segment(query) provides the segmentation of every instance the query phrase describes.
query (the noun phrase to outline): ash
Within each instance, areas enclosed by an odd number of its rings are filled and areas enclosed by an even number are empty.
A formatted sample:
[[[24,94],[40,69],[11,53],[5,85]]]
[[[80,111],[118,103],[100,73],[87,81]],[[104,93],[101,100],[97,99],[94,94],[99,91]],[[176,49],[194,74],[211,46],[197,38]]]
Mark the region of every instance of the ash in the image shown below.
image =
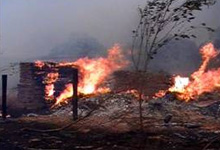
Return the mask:
[[[219,117],[219,102],[217,102],[207,106],[200,106],[198,101],[185,103],[187,102],[179,100],[173,98],[168,96],[162,98],[146,100],[142,102],[142,112],[144,118],[154,118],[158,120],[164,120],[166,117],[171,115],[174,122],[191,122],[199,118],[215,118],[215,119]],[[86,97],[79,99],[79,105],[78,109],[79,117],[85,117],[89,112],[94,111],[90,116],[90,118],[103,118],[106,120],[116,119],[125,117],[130,118],[139,118],[139,102],[137,97],[131,93],[123,92],[118,93],[111,93],[98,95],[90,97]],[[62,106],[52,110],[51,116],[72,117],[72,104],[67,104],[66,106]]]
[[[117,93],[111,93],[107,94],[103,94],[95,96],[84,98],[79,99],[79,104],[78,109],[79,117],[83,117],[84,116],[91,111],[94,110],[93,116],[105,117],[106,116],[112,116],[123,113],[130,112],[133,110],[133,107],[138,106],[137,100],[133,94]],[[73,105],[69,104],[68,105],[54,109],[51,115],[54,116],[67,116],[71,117],[72,115],[72,106]]]

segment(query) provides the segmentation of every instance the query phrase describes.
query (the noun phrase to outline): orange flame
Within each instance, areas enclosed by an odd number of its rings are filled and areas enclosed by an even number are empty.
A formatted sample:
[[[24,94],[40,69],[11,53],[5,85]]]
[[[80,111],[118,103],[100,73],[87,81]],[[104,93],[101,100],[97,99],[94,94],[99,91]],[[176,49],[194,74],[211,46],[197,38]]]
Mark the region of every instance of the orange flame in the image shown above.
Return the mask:
[[[107,58],[100,57],[98,58],[89,59],[88,57],[78,59],[77,61],[70,63],[60,63],[60,66],[70,65],[74,66],[72,67],[78,66],[80,73],[81,77],[78,88],[79,93],[87,94],[98,93],[104,93],[110,91],[110,89],[106,87],[102,88],[99,88],[100,83],[113,72],[124,67],[128,64],[128,61],[124,59],[124,57],[121,52],[119,45],[115,45],[114,47],[108,50],[108,54]],[[57,104],[72,96],[73,90],[73,86],[68,85],[62,94],[56,99],[57,103]]]
[[[61,67],[70,66],[74,68],[77,66],[77,69],[78,67],[80,73],[80,77],[79,81],[78,88],[79,93],[85,94],[89,94],[104,93],[108,92],[111,90],[107,87],[99,87],[100,85],[111,73],[124,67],[128,64],[128,61],[125,59],[123,54],[122,54],[120,46],[116,44],[112,48],[108,50],[108,55],[106,58],[102,57],[94,58],[91,59],[87,57],[78,59],[74,62],[67,62],[59,63],[57,67]],[[54,93],[54,84],[57,80],[60,74],[56,73],[51,73],[46,76],[44,83],[45,82],[48,84],[45,89],[46,97],[52,97]],[[59,104],[64,101],[73,96],[73,85],[71,84],[67,84],[63,92],[56,98],[56,102],[55,105]],[[41,67],[39,62],[37,62],[37,66]]]
[[[82,78],[79,83],[79,92],[85,94],[90,94],[96,92],[98,85],[109,75],[116,70],[120,69],[125,66],[128,62],[123,58],[125,57],[121,54],[121,50],[119,46],[117,45],[114,46],[114,47],[108,50],[108,56],[107,58],[103,58],[103,57],[93,59],[85,58],[78,59],[74,64],[75,65],[79,66],[79,70],[81,74],[81,78]]]
[[[53,97],[55,91],[54,88],[54,84],[50,84],[48,85],[45,86],[45,91],[46,97],[45,95],[46,99],[51,99],[49,98]]]
[[[54,99],[53,98],[55,92],[54,87],[55,89],[54,84],[58,79],[59,75],[58,73],[51,73],[47,74],[47,75],[44,80],[45,85],[46,83],[45,90],[45,98],[48,100]]]
[[[202,56],[203,62],[198,71],[194,72],[191,76],[191,81],[189,78],[181,77],[179,76],[175,77],[175,84],[170,89],[169,87],[169,91],[178,93],[177,96],[178,98],[183,100],[188,101],[191,99],[195,99],[200,95],[205,92],[211,92],[217,88],[218,87],[220,87],[220,68],[206,71],[207,67],[207,66],[212,58],[214,58],[220,53],[216,51],[212,43],[208,43],[208,44],[201,48],[200,52]]]
[[[70,83],[65,86],[65,90],[56,98],[56,104],[55,102],[54,106],[60,104],[62,102],[63,102],[68,98],[72,97],[73,95],[73,85]]]
[[[175,85],[173,87],[169,88],[169,91],[173,92],[184,93],[185,91],[185,87],[189,85],[190,82],[188,77],[186,77],[176,76],[174,79]]]
[[[159,98],[165,96],[167,91],[165,90],[160,90],[156,93],[155,94],[153,97],[154,98]]]
[[[35,61],[35,66],[39,68],[42,68],[45,64],[45,63],[39,60]]]
[[[57,73],[51,73],[47,74],[47,75],[45,79],[44,78],[44,83],[50,84],[48,83],[54,83],[58,80],[59,74]]]

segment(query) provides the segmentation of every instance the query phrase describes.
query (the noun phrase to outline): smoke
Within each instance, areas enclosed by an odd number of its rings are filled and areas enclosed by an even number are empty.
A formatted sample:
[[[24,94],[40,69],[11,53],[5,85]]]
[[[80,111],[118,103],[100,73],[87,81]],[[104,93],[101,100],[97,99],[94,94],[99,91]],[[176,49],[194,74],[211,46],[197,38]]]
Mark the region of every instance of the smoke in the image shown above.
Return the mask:
[[[27,60],[44,56],[51,54],[51,51],[57,48],[61,45],[68,43],[72,34],[81,35],[85,35],[99,42],[103,47],[108,48],[117,43],[125,45],[131,42],[132,33],[131,32],[136,26],[139,20],[137,8],[139,6],[143,6],[147,0],[72,0],[27,0],[2,0],[0,6],[1,39],[0,50],[5,57],[15,60]],[[217,4],[209,9],[205,9],[206,12],[199,14],[198,21],[201,22],[207,22],[212,26],[216,27],[220,25],[219,18],[217,20],[220,3],[218,2]],[[207,40],[208,36],[202,36],[202,41]]]
[[[92,57],[105,52],[107,48],[111,47],[116,43],[125,44],[131,41],[132,31],[135,26],[138,19],[137,9],[138,5],[144,4],[146,0],[74,0],[0,0],[0,36],[0,73],[12,74],[9,77],[9,89],[16,87],[19,80],[19,73],[15,73],[11,71],[10,63],[25,61],[31,61],[42,58],[47,59],[59,56],[68,56],[72,58],[81,57],[87,55]],[[16,65],[16,72],[19,68]]]
[[[150,65],[150,69],[154,71],[162,71],[167,72],[173,74],[188,75],[198,69],[201,63],[201,56],[199,52],[200,47],[207,43],[206,42],[202,43],[198,46],[196,43],[189,40],[182,40],[180,41],[173,41],[167,45],[162,48],[152,61]],[[208,41],[214,42],[213,43],[216,49],[220,50],[220,27],[219,27]],[[217,61],[215,58],[210,64],[209,67],[213,68],[214,67],[220,68],[219,67],[219,61],[220,57],[217,57]]]
[[[51,53],[51,49],[57,48],[57,46],[67,43],[70,37],[73,33],[79,35],[87,35],[92,38],[95,39],[101,43],[106,47],[110,47],[115,43],[119,43],[123,44],[131,40],[131,31],[135,26],[138,19],[137,15],[137,7],[146,0],[78,0],[63,0],[65,1],[55,0],[8,0],[6,1],[1,1],[1,33],[2,37],[1,46],[1,50],[4,56],[12,57],[18,60],[24,60],[48,55]]]
[[[95,57],[98,55],[102,55],[104,49],[105,49],[103,45],[94,38],[90,37],[86,35],[80,35],[74,34],[72,35],[71,35],[68,41],[62,44],[57,46],[52,49],[51,50],[48,56],[49,58],[54,57],[61,57],[75,59],[85,57]]]
[[[220,27],[220,19],[216,19],[219,18],[220,1],[218,0],[217,0],[215,5],[209,7],[205,7],[202,12],[198,11],[195,12],[196,18],[194,21],[194,23],[196,26],[203,22],[207,24],[207,26],[208,26],[216,30],[217,29]],[[212,41],[216,34],[216,32],[214,33],[205,31],[205,33],[203,29],[200,30],[198,29],[197,28],[196,33],[198,36],[196,41],[195,41],[198,46],[202,46],[200,45],[203,44],[208,41]]]
[[[216,31],[214,38],[214,44],[217,49],[220,49],[220,26]]]
[[[150,65],[150,69],[156,71],[162,71],[173,74],[177,74],[186,75],[190,74],[196,70],[199,66],[201,61],[201,57],[199,53],[199,47],[193,42],[189,40],[181,40],[179,41],[173,41],[168,44],[159,50],[158,54],[157,54],[151,62]]]
[[[103,54],[106,50],[108,48],[114,45],[114,43],[118,43],[122,45],[129,45],[132,40],[132,30],[135,29],[139,19],[137,8],[146,3],[146,0],[2,0],[0,6],[0,23],[1,27],[0,52],[0,69],[4,66],[9,66],[9,62],[30,61],[42,58],[48,58],[62,55],[64,56],[79,57],[87,55],[94,56],[97,54]],[[196,46],[191,42],[185,42],[185,44],[172,44],[166,47],[163,54],[158,55],[159,59],[163,57],[165,62],[170,62],[175,61],[176,66],[170,68],[178,68],[177,59],[171,57],[177,57],[170,54],[173,50],[173,53],[177,52],[176,49],[179,49],[180,55],[185,58],[185,60],[181,62],[186,62],[194,57],[190,55],[188,59],[188,55],[182,55],[185,49],[185,45],[189,44],[188,49],[194,50]],[[218,19],[220,3],[203,13],[198,18],[199,21],[206,22],[212,26],[217,27],[220,25],[220,20]],[[205,35],[197,40],[202,42],[209,39],[209,35]],[[197,58],[197,54],[195,54],[196,60]],[[159,66],[155,66],[155,68],[159,68]],[[199,42],[196,44],[200,46]],[[188,67],[192,67],[189,64]]]

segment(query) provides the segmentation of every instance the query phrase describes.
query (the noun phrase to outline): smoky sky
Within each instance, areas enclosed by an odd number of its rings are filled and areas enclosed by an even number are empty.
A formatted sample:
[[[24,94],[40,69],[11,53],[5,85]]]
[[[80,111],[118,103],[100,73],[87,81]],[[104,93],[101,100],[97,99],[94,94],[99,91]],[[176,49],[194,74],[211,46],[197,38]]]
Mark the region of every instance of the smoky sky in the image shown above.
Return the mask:
[[[172,41],[163,47],[162,47],[160,51],[153,59],[150,63],[150,69],[153,70],[158,71],[162,71],[171,74],[179,74],[185,76],[187,76],[198,69],[200,65],[201,61],[201,56],[199,53],[199,46],[198,46],[193,42],[187,39],[183,40],[175,41]]]
[[[70,51],[77,47],[78,52],[71,52],[80,56],[85,56],[87,51],[80,52],[81,49],[76,46],[78,43],[70,40],[79,35],[79,38],[75,40],[85,40],[80,43],[84,43],[83,48],[93,47],[93,49],[101,49],[105,50],[117,43],[124,45],[131,45],[132,37],[132,30],[136,28],[139,20],[138,11],[138,6],[143,7],[147,0],[0,0],[0,68],[8,63],[13,62],[25,61],[46,56],[50,56],[62,54],[62,51]],[[220,7],[220,1],[216,5],[205,9],[202,13],[196,12],[197,18],[193,23],[197,23],[205,22],[212,27],[216,28],[220,27],[219,11]],[[211,40],[215,40],[217,34],[213,34],[201,31],[197,31],[200,36],[196,41],[185,41],[184,44],[175,44],[175,46],[169,45],[169,50],[176,49],[184,50],[185,44],[189,44],[188,49],[193,49],[193,55],[196,48],[198,50],[199,46],[206,41]],[[174,63],[165,58],[166,54],[161,54],[160,59],[161,62],[163,57],[169,67],[168,63]],[[90,42],[93,41],[93,44],[85,46],[86,42]],[[187,62],[187,59],[194,58],[194,57],[187,58],[182,62]],[[190,50],[186,51],[190,53]]]
[[[1,52],[5,57],[14,58],[22,58],[24,59],[47,55],[56,47],[66,42],[72,34],[82,34],[94,38],[99,42],[106,47],[110,47],[115,43],[126,44],[131,42],[131,31],[137,26],[138,18],[137,7],[145,4],[146,0],[1,0],[0,9],[1,39]],[[220,3],[210,9],[206,9],[203,14],[198,14],[198,22],[206,22],[217,28],[220,24],[219,13]],[[211,36],[207,34],[200,36],[200,40],[205,40]]]
[[[129,41],[131,36],[131,32],[137,20],[137,7],[143,3],[143,0],[1,0],[1,50],[5,56],[24,58],[47,55],[50,51],[52,49],[58,45],[66,42],[71,34],[83,34],[94,38],[107,47],[109,47],[115,43],[124,43]]]
[[[28,61],[50,55],[62,54],[62,51],[74,51],[72,48],[76,48],[76,42],[71,40],[73,36],[79,35],[79,37],[83,37],[84,43],[94,41],[96,41],[92,43],[93,49],[103,47],[102,49],[110,47],[115,43],[119,43],[123,44],[131,41],[131,32],[136,25],[137,19],[138,21],[137,7],[146,2],[143,0],[0,0],[0,73],[8,73],[8,71],[1,71],[10,68],[10,63],[13,62]],[[9,87],[15,87],[19,81],[19,73],[9,76]],[[86,52],[80,52],[78,48],[79,56],[85,56]],[[70,54],[76,54],[75,51]]]

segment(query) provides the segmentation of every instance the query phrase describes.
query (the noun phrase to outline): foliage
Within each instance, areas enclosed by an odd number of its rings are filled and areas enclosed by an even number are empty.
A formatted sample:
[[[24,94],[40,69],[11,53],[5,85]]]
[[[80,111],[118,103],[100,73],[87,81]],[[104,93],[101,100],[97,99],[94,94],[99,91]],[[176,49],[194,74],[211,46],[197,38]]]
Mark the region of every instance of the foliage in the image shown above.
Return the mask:
[[[197,28],[201,28],[211,32],[215,32],[212,28],[207,26],[205,23],[202,23],[198,26],[193,26],[192,22],[195,18],[195,11],[201,11],[205,6],[209,7],[210,5],[214,5],[216,1],[214,0],[185,0],[181,1],[177,0],[148,0],[144,8],[138,8],[140,17],[139,23],[137,27],[133,32],[133,44],[131,53],[132,57],[132,61],[136,71],[146,71],[150,60],[154,58],[152,57],[157,54],[158,50],[169,42],[174,39],[176,40],[183,39],[197,38],[198,37],[191,32]]]

